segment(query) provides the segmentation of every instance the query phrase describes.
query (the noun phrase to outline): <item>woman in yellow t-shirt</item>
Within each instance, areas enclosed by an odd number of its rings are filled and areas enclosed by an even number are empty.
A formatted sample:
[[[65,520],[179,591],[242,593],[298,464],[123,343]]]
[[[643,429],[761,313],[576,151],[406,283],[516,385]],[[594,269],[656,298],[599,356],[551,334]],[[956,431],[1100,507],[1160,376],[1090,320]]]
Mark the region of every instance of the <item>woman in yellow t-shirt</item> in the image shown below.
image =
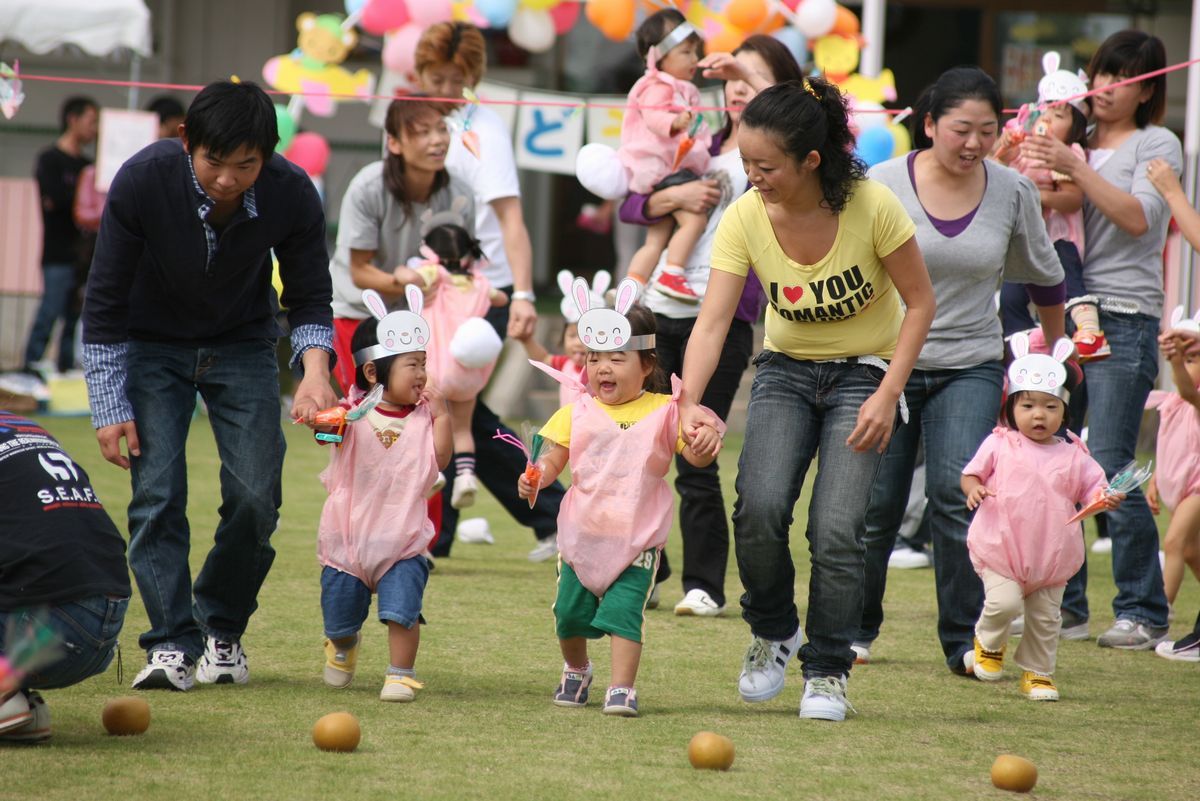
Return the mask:
[[[736,486],[738,497],[733,518],[736,555],[745,590],[741,606],[753,636],[738,683],[746,701],[765,701],[782,691],[787,662],[799,650],[806,681],[800,717],[842,720],[846,712],[845,683],[854,660],[850,645],[857,631],[862,602],[864,513],[879,460],[891,436],[901,394],[934,315],[934,296],[909,216],[890,190],[865,178],[865,165],[855,156],[845,103],[836,88],[822,79],[779,84],[761,92],[743,111],[738,143],[752,189],[727,209],[715,237],[707,292],[685,356],[681,412],[685,435],[710,417],[696,405],[706,387],[750,269],[754,269],[768,296],[766,349],[758,356]],[[795,573],[788,544],[793,512],[807,469],[819,450],[821,454],[807,527],[812,566],[804,647],[793,591]]]

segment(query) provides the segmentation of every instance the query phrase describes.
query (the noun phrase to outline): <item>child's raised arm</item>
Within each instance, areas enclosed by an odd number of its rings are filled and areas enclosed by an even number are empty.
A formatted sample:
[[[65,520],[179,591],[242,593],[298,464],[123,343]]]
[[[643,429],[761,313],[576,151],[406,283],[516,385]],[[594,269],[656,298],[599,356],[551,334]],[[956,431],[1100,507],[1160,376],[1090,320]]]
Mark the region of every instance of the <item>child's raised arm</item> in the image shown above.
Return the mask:
[[[1168,359],[1172,372],[1172,377],[1179,395],[1196,409],[1200,411],[1200,391],[1198,391],[1192,378],[1185,367],[1183,351],[1179,349],[1175,349]]]
[[[522,337],[513,337],[520,341],[525,350],[527,355],[531,360],[541,362],[551,366],[552,355],[548,351],[541,343],[537,341],[532,332],[527,335]]]
[[[1200,250],[1200,214],[1191,206],[1175,173],[1169,163],[1162,159],[1155,159],[1147,166],[1147,177],[1163,197],[1178,225],[1183,236],[1194,249]]]
[[[1056,180],[1050,188],[1038,186],[1043,208],[1052,209],[1064,214],[1071,214],[1081,210],[1083,203],[1083,191],[1072,181],[1068,180],[1064,181]]]
[[[691,437],[691,442],[687,443],[681,453],[684,459],[694,467],[703,468],[713,463],[722,447],[723,441],[717,429],[708,424],[702,424],[695,429]]]
[[[450,463],[454,452],[452,425],[447,402],[444,397],[437,389],[430,385],[426,385],[419,397],[420,401],[427,404],[433,417],[433,427],[435,454],[439,470],[445,470]]]

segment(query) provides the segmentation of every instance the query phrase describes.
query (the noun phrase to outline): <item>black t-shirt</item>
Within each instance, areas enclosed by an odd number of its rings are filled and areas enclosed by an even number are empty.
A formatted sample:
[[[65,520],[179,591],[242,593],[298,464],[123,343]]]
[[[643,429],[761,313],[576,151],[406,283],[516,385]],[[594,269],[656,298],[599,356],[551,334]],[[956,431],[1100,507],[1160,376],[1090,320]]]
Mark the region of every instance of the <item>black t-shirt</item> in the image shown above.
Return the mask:
[[[87,473],[64,452],[58,442],[37,423],[0,410],[0,610],[12,610],[38,604],[62,603],[96,595],[129,596],[131,591],[125,557],[125,542],[93,491]]]
[[[82,233],[74,223],[73,210],[77,179],[81,170],[92,163],[88,158],[72,156],[53,146],[40,153],[37,162],[35,172],[42,204],[43,232],[43,248],[42,265],[65,264],[74,265],[79,257],[83,239]]]

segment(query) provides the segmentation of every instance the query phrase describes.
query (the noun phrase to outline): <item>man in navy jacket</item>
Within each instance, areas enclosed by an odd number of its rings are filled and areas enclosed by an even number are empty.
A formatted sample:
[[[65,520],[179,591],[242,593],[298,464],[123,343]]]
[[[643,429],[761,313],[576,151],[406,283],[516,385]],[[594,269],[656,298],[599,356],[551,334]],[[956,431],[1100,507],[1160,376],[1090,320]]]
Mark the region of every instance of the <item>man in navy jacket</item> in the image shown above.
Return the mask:
[[[332,346],[331,289],[322,205],[308,175],[273,152],[278,140],[275,110],[266,94],[252,83],[217,82],[200,91],[189,108],[178,139],[159,140],[124,163],[109,191],[87,288],[84,311],[84,361],[93,419],[103,457],[132,473],[129,560],[152,626],[139,640],[149,657],[132,687],[188,690],[196,679],[203,683],[245,683],[249,671],[240,642],[274,556],[269,540],[279,517],[284,440],[281,428],[276,353],[278,302],[271,284],[273,250],[278,259],[295,366],[303,369],[291,412],[293,418],[311,420],[316,411],[336,403],[329,381]],[[193,586],[189,566],[186,441],[197,392],[204,399],[220,456],[221,501],[215,542]]]

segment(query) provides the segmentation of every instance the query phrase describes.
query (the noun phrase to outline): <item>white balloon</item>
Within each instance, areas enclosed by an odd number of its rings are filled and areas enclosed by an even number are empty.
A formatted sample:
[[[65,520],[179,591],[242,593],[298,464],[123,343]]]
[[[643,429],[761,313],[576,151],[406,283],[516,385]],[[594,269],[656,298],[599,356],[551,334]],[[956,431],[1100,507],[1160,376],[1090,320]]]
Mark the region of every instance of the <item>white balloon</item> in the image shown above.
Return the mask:
[[[614,149],[602,143],[589,143],[582,147],[576,156],[576,176],[585,189],[602,198],[614,200],[623,199],[628,192],[628,173]]]
[[[806,62],[808,58],[807,40],[801,31],[792,25],[786,25],[771,33],[771,36],[787,46],[799,65]]]
[[[877,103],[850,98],[850,104],[852,111],[852,124],[859,132],[876,127],[885,127],[890,124],[890,114],[880,113],[884,107]]]
[[[834,0],[802,0],[796,10],[796,19],[795,24],[805,36],[812,40],[830,33],[836,21],[837,5]]]
[[[538,53],[550,50],[554,45],[557,38],[553,20],[548,12],[518,7],[508,25],[508,34],[513,43],[530,52]]]
[[[482,318],[470,318],[461,324],[454,334],[450,344],[450,352],[452,357],[465,367],[472,369],[487,367],[497,359],[502,348],[503,344],[493,327]]]

